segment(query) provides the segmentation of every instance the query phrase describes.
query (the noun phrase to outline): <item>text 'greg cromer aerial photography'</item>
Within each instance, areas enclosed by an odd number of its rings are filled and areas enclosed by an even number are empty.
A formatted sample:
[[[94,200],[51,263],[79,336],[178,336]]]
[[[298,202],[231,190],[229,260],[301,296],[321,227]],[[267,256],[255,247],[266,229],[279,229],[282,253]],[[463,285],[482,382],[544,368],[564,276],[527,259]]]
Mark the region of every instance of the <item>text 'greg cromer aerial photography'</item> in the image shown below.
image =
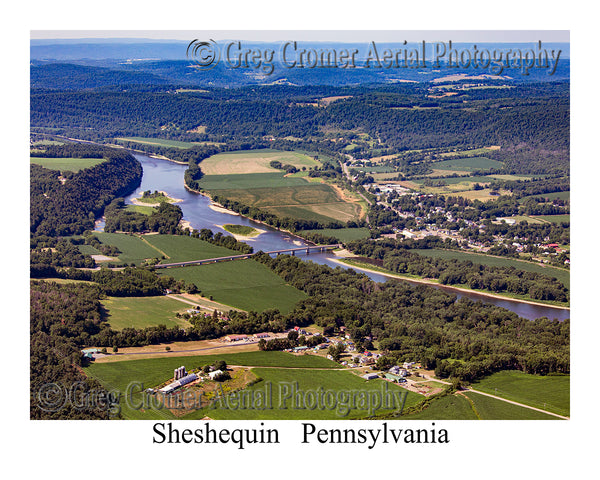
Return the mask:
[[[508,31],[503,41],[445,35],[391,32],[388,41],[368,40],[366,31],[323,42],[316,31],[294,38],[294,32],[282,32],[279,40],[263,40],[246,32],[173,39],[157,31],[154,39],[88,38],[65,40],[57,30],[53,38],[37,38],[34,30],[30,43],[30,419],[153,419],[153,442],[235,443],[239,446],[280,441],[268,420],[301,420],[304,443],[447,443],[448,433],[436,420],[562,420],[570,418],[570,57],[568,33],[548,31],[542,37],[523,42]],[[361,430],[322,430],[317,420],[378,420]],[[252,431],[218,431],[218,420],[255,420]],[[199,419],[197,430],[181,431],[176,422]],[[425,430],[397,420],[427,420]]]

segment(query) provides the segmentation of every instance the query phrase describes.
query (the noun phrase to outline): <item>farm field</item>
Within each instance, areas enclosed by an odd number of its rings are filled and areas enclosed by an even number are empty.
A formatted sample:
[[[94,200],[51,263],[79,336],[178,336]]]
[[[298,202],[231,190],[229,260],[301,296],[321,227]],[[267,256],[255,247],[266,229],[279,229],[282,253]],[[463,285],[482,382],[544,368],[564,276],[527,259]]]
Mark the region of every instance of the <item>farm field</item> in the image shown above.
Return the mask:
[[[302,153],[291,151],[282,151],[266,149],[243,151],[221,153],[210,157],[201,162],[201,168],[205,175],[251,174],[254,173],[269,173],[278,172],[283,174],[283,172],[270,166],[270,162],[275,161],[279,161],[283,165],[291,165],[300,170],[304,167],[320,166],[321,163]]]
[[[563,215],[538,215],[532,216],[532,218],[546,222],[557,223],[570,223],[570,216],[569,214],[565,214]]]
[[[135,381],[143,382],[145,387],[153,387],[173,377],[173,369],[183,365],[188,371],[213,363],[217,360],[223,360],[229,365],[265,367],[281,367],[311,369],[324,369],[339,368],[339,365],[323,357],[314,355],[301,355],[297,356],[289,353],[277,351],[270,352],[256,351],[251,352],[189,356],[172,356],[159,358],[130,360],[118,362],[112,362],[92,364],[84,369],[85,374],[96,379],[105,386],[122,391],[126,389],[130,382]]]
[[[556,413],[565,416],[569,416],[570,406],[570,375],[550,376],[540,376],[528,374],[518,371],[500,371],[472,384],[472,388],[504,398]]]
[[[527,196],[520,198],[519,201],[521,203],[525,203],[525,201],[531,198],[535,199],[536,198],[544,198],[550,200],[558,199],[566,201],[570,201],[570,191],[564,191],[562,192],[558,192]]]
[[[515,267],[516,269],[538,273],[556,278],[568,288],[570,288],[570,271],[548,266],[544,266],[528,262],[510,258],[497,257],[481,254],[450,250],[432,249],[415,249],[414,252],[429,257],[447,259],[454,259],[462,261],[468,261],[485,265],[504,267]]]
[[[252,372],[264,380],[247,388],[250,390],[265,391],[265,384],[270,383],[272,390],[272,409],[261,410],[216,408],[197,411],[185,416],[185,419],[198,419],[206,415],[216,419],[271,419],[275,420],[330,419],[344,419],[363,418],[368,415],[367,409],[356,409],[345,413],[345,409],[295,409],[290,401],[280,404],[280,400],[285,400],[286,388],[297,382],[297,390],[305,392],[311,391],[318,392],[321,388],[325,391],[330,390],[335,392],[346,391],[376,391],[380,392],[387,382],[388,392],[394,392],[401,393],[403,399],[407,391],[398,386],[383,380],[375,380],[367,381],[348,371],[342,371],[299,369],[253,368]],[[405,404],[405,408],[421,401],[423,397],[417,393],[408,392]],[[379,410],[380,414],[388,411]]]
[[[119,137],[115,139],[115,140],[121,143],[125,141],[130,142],[134,142],[143,144],[154,145],[172,148],[187,149],[191,148],[196,145],[200,145],[204,142],[188,142],[172,140],[158,138],[136,137]]]
[[[450,177],[452,178],[443,177],[438,180],[442,181],[448,186],[464,185],[467,188],[471,188],[473,183],[481,183],[479,184],[489,183],[491,179],[489,176],[465,176],[461,177]],[[429,178],[427,179],[420,179],[412,180],[412,182],[418,185],[423,185],[425,181],[430,180],[435,181],[439,179],[434,178]],[[438,164],[436,163],[436,169]]]
[[[473,401],[474,407],[481,420],[559,420],[559,418],[540,412],[532,410],[479,394],[472,392],[465,392],[464,395],[468,398]]]
[[[400,418],[403,420],[477,420],[477,417],[469,402],[463,395],[448,395],[432,401],[429,406],[420,412],[404,415]]]
[[[320,234],[324,236],[333,236],[337,238],[342,242],[347,242],[351,241],[365,238],[369,238],[370,234],[368,228],[362,227],[364,228],[350,228],[332,229],[310,230],[306,230],[305,233],[316,233]]]
[[[463,171],[468,172],[479,170],[499,169],[503,167],[503,163],[499,161],[489,159],[485,157],[472,157],[470,158],[458,158],[434,163],[433,165],[436,169],[445,170]]]
[[[117,233],[95,232],[94,235],[98,238],[101,243],[116,246],[122,252],[118,257],[122,262],[139,264],[146,259],[161,258],[162,254],[157,250],[137,236]]]
[[[208,191],[238,189],[267,188],[305,186],[309,183],[301,177],[285,177],[283,171],[276,171],[272,173],[251,173],[242,175],[238,174],[218,175],[206,175],[200,180],[200,184],[203,189]],[[215,193],[220,194],[223,192],[216,192]]]
[[[271,188],[234,189],[224,191],[218,193],[228,198],[249,205],[261,208],[276,206],[291,206],[336,203],[341,203],[334,189],[328,185],[324,184],[309,184],[303,181],[304,185],[280,187],[275,189]]]
[[[165,297],[109,297],[101,301],[108,315],[105,319],[110,325],[113,330],[121,330],[125,328],[135,328],[139,329],[147,327],[157,326],[161,324],[169,328],[176,326],[184,327],[189,327],[190,323],[182,319],[176,318],[175,313],[187,310],[185,303]]]
[[[361,214],[361,207],[359,203],[347,202],[340,198],[332,186],[322,183],[308,183],[304,179],[296,177],[288,177],[284,178],[280,176],[279,181],[286,183],[295,182],[295,185],[275,185],[268,187],[257,187],[251,188],[245,187],[233,188],[215,191],[216,194],[241,203],[263,209],[280,217],[290,217],[327,223],[337,220],[344,222],[358,219]],[[243,179],[245,184],[249,177],[263,177],[281,174],[250,174],[246,175],[233,175],[229,176],[234,182],[236,177]],[[260,184],[264,179],[258,178],[256,183]]]
[[[262,311],[270,309],[278,309],[283,313],[289,313],[298,301],[307,298],[306,294],[290,285],[285,284],[282,279],[265,266],[251,259],[216,263],[198,266],[189,266],[160,270],[158,274],[171,276],[195,284],[204,296],[220,303],[248,311]]]
[[[160,263],[170,263],[226,256],[240,253],[199,239],[188,236],[176,235],[144,235],[143,240],[155,248],[157,252],[162,252],[167,258]]]
[[[105,161],[104,159],[100,158],[54,158],[30,157],[30,163],[39,165],[45,168],[53,170],[76,172],[88,168],[95,166]]]

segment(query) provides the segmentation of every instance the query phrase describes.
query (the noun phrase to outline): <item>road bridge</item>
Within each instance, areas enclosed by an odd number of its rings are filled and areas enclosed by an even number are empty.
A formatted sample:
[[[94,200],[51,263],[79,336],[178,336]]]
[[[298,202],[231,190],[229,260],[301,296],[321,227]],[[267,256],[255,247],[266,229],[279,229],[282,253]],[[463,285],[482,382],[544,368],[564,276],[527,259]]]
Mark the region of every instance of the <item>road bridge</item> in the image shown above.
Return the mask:
[[[153,267],[157,268],[170,268],[194,265],[200,265],[220,262],[237,260],[250,258],[258,253],[243,254],[212,258],[163,264],[158,264]],[[270,255],[275,255],[288,254],[293,255],[305,253],[307,256],[311,253],[322,253],[328,250],[341,247],[341,244],[333,244],[329,245],[321,245],[300,247],[263,252]]]

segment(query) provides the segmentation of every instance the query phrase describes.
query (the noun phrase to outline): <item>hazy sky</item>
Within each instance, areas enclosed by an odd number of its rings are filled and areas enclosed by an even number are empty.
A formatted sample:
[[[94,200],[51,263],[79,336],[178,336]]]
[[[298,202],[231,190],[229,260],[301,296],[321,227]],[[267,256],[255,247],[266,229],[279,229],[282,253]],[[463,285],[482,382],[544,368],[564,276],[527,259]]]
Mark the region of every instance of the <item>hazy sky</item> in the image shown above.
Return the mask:
[[[132,30],[128,31],[106,30],[31,30],[30,39],[74,39],[117,38],[167,40],[183,40],[188,41],[193,38],[211,38],[217,40],[231,39],[265,41],[286,41],[291,39],[335,42],[356,41],[424,41],[483,42],[535,42],[539,40],[546,42],[569,42],[569,30],[465,30],[459,31],[447,30],[425,31],[400,30],[396,31],[386,30],[333,30],[329,31],[309,30],[173,30],[166,31],[154,30]]]

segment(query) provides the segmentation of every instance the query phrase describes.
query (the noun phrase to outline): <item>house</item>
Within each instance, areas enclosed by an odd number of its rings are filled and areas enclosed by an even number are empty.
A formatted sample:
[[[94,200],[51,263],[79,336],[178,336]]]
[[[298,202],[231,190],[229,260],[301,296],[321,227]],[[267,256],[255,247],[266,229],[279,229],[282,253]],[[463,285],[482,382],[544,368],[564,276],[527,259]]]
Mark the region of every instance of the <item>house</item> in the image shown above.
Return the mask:
[[[213,380],[214,380],[215,377],[223,373],[223,371],[221,370],[215,370],[213,371],[208,373],[210,379]]]
[[[225,341],[229,342],[233,342],[247,339],[248,337],[249,336],[245,335],[241,334],[243,335],[229,335],[225,337]]]

